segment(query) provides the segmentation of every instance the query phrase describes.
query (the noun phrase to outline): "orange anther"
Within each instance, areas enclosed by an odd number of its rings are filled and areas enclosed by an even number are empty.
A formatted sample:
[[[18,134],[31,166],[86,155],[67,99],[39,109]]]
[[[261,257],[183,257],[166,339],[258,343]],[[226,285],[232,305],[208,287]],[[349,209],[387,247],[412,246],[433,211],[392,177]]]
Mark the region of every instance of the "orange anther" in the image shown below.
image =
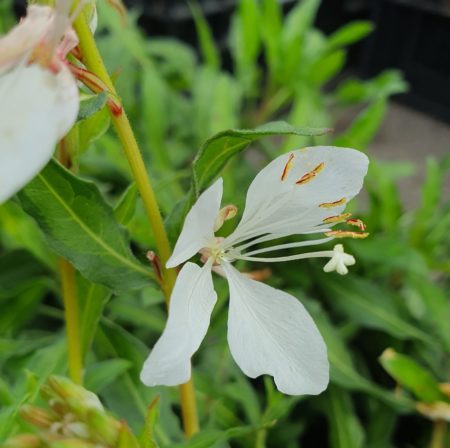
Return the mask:
[[[300,179],[296,181],[296,184],[299,185],[304,184],[310,181],[321,171],[322,171],[325,165],[322,161],[321,163],[314,168],[314,169],[307,173],[303,175]]]
[[[293,165],[294,155],[292,152],[289,156],[288,160],[285,165],[281,176],[281,181],[284,181],[287,176]]]
[[[331,208],[339,206],[345,204],[347,200],[345,199],[347,198],[342,198],[338,200],[337,201],[325,203],[319,204],[319,207],[324,208]]]
[[[351,215],[351,213],[344,213],[342,214],[328,217],[323,220],[324,223],[338,223],[346,221]]]
[[[339,238],[348,238],[361,239],[366,238],[370,234],[366,232],[358,232],[348,231],[336,230],[334,231],[330,231],[325,233],[325,236]]]
[[[366,226],[362,220],[358,219],[349,219],[345,222],[347,222],[347,224],[357,227],[362,231],[366,230]]]

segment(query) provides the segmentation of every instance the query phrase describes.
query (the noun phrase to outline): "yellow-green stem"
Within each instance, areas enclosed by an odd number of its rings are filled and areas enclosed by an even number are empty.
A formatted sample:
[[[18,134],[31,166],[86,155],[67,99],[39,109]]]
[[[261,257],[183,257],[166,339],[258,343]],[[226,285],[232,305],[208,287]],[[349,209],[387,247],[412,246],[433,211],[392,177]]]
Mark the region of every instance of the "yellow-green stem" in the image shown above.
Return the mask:
[[[82,383],[83,370],[82,361],[81,340],[79,330],[79,314],[76,287],[76,283],[75,270],[71,264],[66,260],[61,258],[59,262],[60,274],[66,327],[68,350],[69,375],[74,382],[78,384]]]
[[[172,269],[166,269],[165,265],[172,252],[154,191],[150,182],[144,162],[131,126],[125,111],[121,109],[120,113],[112,113],[112,122],[121,142],[143,202],[155,240],[156,247],[161,261],[162,288],[167,305],[176,279],[176,272]],[[80,14],[74,22],[74,27],[79,39],[79,44],[85,67],[99,77],[106,85],[112,94],[120,101],[112,81],[108,73],[84,15]],[[189,437],[199,430],[194,390],[192,380],[185,384],[180,386],[180,397],[184,428],[185,434]]]
[[[429,448],[445,448],[446,444],[445,437],[446,439],[447,422],[443,420],[436,420],[433,425],[433,429],[430,443]]]

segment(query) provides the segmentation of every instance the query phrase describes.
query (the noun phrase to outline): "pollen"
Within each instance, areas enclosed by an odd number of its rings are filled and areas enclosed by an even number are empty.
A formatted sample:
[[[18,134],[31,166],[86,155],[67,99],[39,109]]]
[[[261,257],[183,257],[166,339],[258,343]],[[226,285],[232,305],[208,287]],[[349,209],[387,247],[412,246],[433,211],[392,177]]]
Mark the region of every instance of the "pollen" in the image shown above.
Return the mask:
[[[323,203],[319,204],[319,207],[324,208],[333,208],[344,204],[347,202],[346,198],[342,198],[338,200],[333,202]]]
[[[345,222],[348,224],[357,227],[362,231],[364,231],[366,230],[366,226],[362,220],[358,219],[349,219]]]
[[[351,213],[344,213],[342,214],[328,217],[323,220],[324,223],[338,223],[346,221],[353,221],[348,219],[351,215]]]
[[[305,174],[299,179],[296,182],[297,185],[301,185],[306,183],[310,181],[316,177],[318,173],[319,173],[324,169],[325,165],[322,161],[321,163],[314,168],[314,169],[309,172]]]
[[[292,152],[289,156],[288,160],[285,165],[281,176],[281,181],[284,181],[286,178],[293,165],[294,159],[295,156]]]
[[[325,232],[325,236],[329,237],[342,238],[346,238],[361,239],[365,238],[369,236],[369,233],[365,232],[356,232],[350,231],[337,230],[333,231]]]

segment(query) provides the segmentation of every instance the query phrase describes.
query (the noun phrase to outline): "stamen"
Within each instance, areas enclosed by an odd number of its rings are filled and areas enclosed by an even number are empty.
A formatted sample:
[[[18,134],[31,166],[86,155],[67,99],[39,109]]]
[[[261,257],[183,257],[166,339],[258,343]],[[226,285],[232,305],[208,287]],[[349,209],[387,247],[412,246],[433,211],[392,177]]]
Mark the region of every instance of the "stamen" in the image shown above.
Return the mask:
[[[345,197],[333,202],[331,202],[319,204],[319,207],[324,208],[332,208],[345,204],[347,201]]]
[[[322,161],[321,163],[314,168],[314,169],[309,172],[305,174],[298,180],[296,182],[297,185],[305,184],[315,178],[319,172],[320,172],[324,169],[325,165]]]
[[[329,224],[330,223],[338,223],[346,221],[346,222],[353,221],[355,220],[353,220],[347,219],[351,217],[351,213],[344,213],[339,215],[327,217],[328,218],[323,219],[323,223]]]
[[[214,232],[218,231],[223,225],[225,221],[229,220],[235,217],[237,213],[238,210],[236,206],[232,204],[228,205],[227,205],[220,210],[216,219],[214,227]]]
[[[251,251],[245,254],[245,256],[252,256],[257,254],[280,250],[308,246],[316,245],[325,243],[332,240],[334,237],[326,237],[328,238],[323,238],[315,240],[311,240],[298,242],[282,244],[264,248],[259,249]]]
[[[361,239],[366,238],[370,234],[366,232],[356,232],[350,231],[336,230],[334,231],[330,231],[325,233],[325,235],[329,237],[342,238],[348,238]]]
[[[345,222],[348,224],[357,227],[362,231],[364,231],[366,230],[366,226],[362,220],[358,219],[349,219]]]
[[[321,252],[316,252],[300,254],[290,256],[270,258],[266,257],[239,256],[237,259],[248,261],[263,262],[280,262],[291,261],[300,259],[315,258],[332,258],[334,254],[334,251],[319,251]]]
[[[289,156],[288,160],[284,167],[281,177],[281,181],[284,181],[287,176],[293,165],[294,155],[292,152]]]

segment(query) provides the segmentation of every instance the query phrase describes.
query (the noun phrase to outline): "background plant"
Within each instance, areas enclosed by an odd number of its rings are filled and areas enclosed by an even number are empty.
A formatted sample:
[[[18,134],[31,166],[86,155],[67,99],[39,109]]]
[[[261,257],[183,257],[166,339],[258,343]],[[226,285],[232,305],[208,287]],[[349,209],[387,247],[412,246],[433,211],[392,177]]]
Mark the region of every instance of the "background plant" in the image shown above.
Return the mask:
[[[156,246],[138,192],[131,178],[102,97],[86,92],[75,135],[80,175],[70,174],[54,161],[16,198],[1,207],[0,312],[0,441],[31,428],[18,414],[23,403],[43,404],[37,392],[50,374],[67,374],[67,364],[56,252],[67,257],[77,268],[83,354],[86,370],[84,386],[99,395],[106,408],[139,434],[147,421],[158,446],[259,446],[402,447],[445,446],[445,412],[432,424],[430,411],[416,412],[417,404],[449,403],[448,389],[438,384],[448,381],[450,338],[448,237],[450,203],[441,196],[443,178],[448,171],[450,159],[428,161],[420,206],[406,214],[399,198],[396,180],[411,173],[409,164],[385,164],[373,159],[366,187],[368,194],[363,213],[372,237],[347,246],[359,262],[351,274],[343,279],[323,274],[320,263],[287,264],[274,269],[268,282],[294,292],[313,315],[328,345],[332,374],[331,388],[318,398],[286,397],[277,392],[268,378],[249,381],[234,365],[226,347],[226,290],[223,285],[205,344],[194,359],[194,374],[202,431],[189,442],[184,441],[178,417],[178,397],[175,389],[143,387],[137,377],[143,361],[165,325],[164,299],[152,275],[144,254]],[[226,178],[226,200],[242,206],[246,188],[255,173],[271,158],[291,148],[312,144],[331,143],[366,150],[382,121],[389,96],[407,88],[399,73],[389,70],[370,80],[344,79],[332,90],[329,83],[344,69],[347,47],[372,31],[369,22],[350,23],[328,37],[312,26],[319,1],[305,0],[297,4],[284,19],[276,1],[241,1],[234,15],[229,38],[233,67],[227,71],[201,11],[192,5],[199,39],[200,55],[180,41],[144,37],[135,24],[136,15],[132,12],[125,27],[123,17],[101,1],[98,6],[101,29],[97,40],[138,137],[173,242],[191,200],[220,170]],[[92,257],[92,237],[67,217],[41,185],[45,182],[68,204],[74,191],[80,199],[71,210],[83,221],[95,216],[103,243]],[[360,113],[343,133],[324,133],[314,128],[332,128],[345,107],[358,105]],[[207,172],[204,162],[230,144],[237,149]],[[297,128],[279,122],[257,131],[216,133],[232,128],[253,128],[273,120],[285,120]],[[4,32],[14,23],[7,1],[3,3],[0,23]],[[377,358],[390,346],[409,361],[392,365],[392,357]],[[146,408],[159,395],[158,412]]]

